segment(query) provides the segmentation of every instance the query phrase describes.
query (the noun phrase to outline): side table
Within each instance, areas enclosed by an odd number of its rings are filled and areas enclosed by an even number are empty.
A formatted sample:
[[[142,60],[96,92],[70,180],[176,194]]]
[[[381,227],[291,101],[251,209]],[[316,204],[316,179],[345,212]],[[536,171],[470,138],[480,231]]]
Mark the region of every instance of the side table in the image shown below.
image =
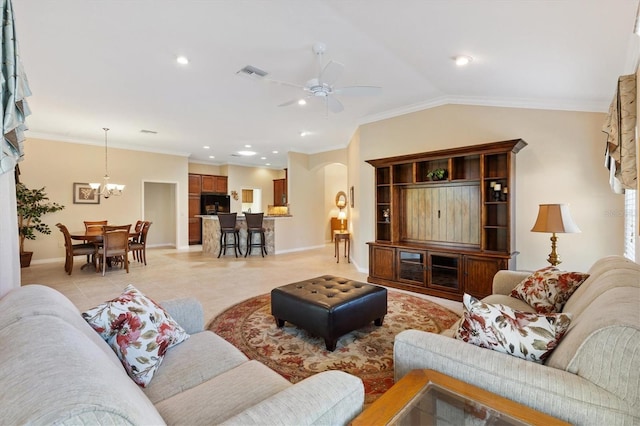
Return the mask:
[[[339,263],[339,243],[342,239],[344,242],[344,249],[345,253],[344,256],[347,257],[348,263],[350,263],[350,233],[347,231],[342,231],[338,230],[333,232],[334,242],[334,255],[337,259],[337,263]]]
[[[433,370],[413,370],[394,385],[362,413],[352,421],[351,426],[395,425],[476,424],[481,425],[507,425],[511,426],[538,425],[543,426],[568,425],[570,424],[533,409]]]

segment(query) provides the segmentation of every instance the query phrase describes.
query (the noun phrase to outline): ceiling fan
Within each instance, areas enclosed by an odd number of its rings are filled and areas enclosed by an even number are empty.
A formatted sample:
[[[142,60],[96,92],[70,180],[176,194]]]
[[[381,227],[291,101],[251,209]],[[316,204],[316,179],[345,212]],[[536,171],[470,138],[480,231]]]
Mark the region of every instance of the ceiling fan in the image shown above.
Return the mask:
[[[291,105],[295,103],[304,104],[307,99],[316,98],[322,99],[326,103],[327,112],[339,113],[344,110],[344,106],[336,97],[336,95],[357,96],[366,96],[375,95],[381,93],[381,87],[371,86],[358,86],[336,87],[334,85],[343,72],[344,66],[342,63],[331,60],[322,68],[322,57],[326,50],[326,44],[318,42],[311,47],[318,60],[319,73],[317,77],[312,78],[307,81],[304,86],[296,84],[267,79],[268,81],[279,84],[295,87],[304,90],[303,96],[295,98],[278,105],[280,107]]]

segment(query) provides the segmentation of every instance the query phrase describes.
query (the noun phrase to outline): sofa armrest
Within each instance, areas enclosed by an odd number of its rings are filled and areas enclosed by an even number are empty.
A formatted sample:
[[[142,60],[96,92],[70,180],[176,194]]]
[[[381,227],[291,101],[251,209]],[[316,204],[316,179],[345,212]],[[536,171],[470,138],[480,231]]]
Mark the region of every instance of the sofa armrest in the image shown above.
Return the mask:
[[[472,345],[446,336],[415,330],[408,330],[397,334],[394,344],[394,372],[396,381],[414,369],[432,369],[463,381],[571,423],[591,425],[602,424],[635,424],[639,419],[628,413],[634,413],[634,408],[617,396],[575,374]]]
[[[529,276],[532,272],[524,271],[501,270],[496,273],[493,280],[492,294],[496,294],[509,295],[514,288],[523,280]]]
[[[362,411],[364,400],[364,387],[362,382],[359,378],[341,371],[334,370],[316,374],[295,384],[225,421],[223,425],[262,425],[266,422],[272,425],[346,425]]]
[[[196,298],[180,298],[161,302],[160,304],[178,324],[183,327],[188,334],[194,334],[204,330],[204,312],[201,304]]]

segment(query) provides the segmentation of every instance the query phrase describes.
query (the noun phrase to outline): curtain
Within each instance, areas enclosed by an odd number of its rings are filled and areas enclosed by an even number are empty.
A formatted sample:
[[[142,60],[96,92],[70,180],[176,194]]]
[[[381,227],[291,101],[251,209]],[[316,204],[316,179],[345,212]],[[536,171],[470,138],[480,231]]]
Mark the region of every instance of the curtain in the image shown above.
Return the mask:
[[[23,147],[25,124],[25,117],[31,113],[24,98],[31,95],[26,77],[18,53],[18,45],[14,23],[13,9],[11,0],[1,0],[2,4],[3,21],[0,36],[0,82],[1,86],[0,97],[2,104],[2,126],[3,136],[0,144],[0,298],[11,289],[20,286],[20,270],[16,205],[14,169],[17,163],[22,158],[24,151]]]
[[[625,189],[637,189],[636,138],[636,74],[622,76],[619,78],[615,95],[609,109],[609,113],[602,130],[607,134],[607,140],[605,154],[605,166],[610,170],[610,183],[614,192],[623,194]]]

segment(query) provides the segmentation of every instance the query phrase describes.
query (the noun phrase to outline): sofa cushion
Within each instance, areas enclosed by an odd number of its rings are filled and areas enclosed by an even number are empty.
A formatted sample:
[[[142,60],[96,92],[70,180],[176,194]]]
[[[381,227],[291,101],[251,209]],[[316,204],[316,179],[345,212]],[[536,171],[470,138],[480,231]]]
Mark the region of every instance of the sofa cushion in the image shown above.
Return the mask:
[[[539,270],[530,275],[518,284],[511,292],[512,297],[521,299],[530,305],[539,313],[546,314],[550,313],[561,312],[566,302],[573,293],[590,275],[578,272],[565,272],[551,266]]]
[[[252,360],[244,363],[203,383],[198,386],[175,395],[156,404],[157,409],[168,424],[197,425],[204,425],[219,424],[292,385],[287,380],[259,362]],[[295,409],[296,401],[291,401],[291,409]],[[264,423],[268,424],[270,419],[264,419]]]
[[[59,318],[88,337],[99,349],[103,351],[114,365],[121,367],[121,363],[109,345],[83,320],[79,310],[71,301],[58,291],[46,286],[35,284],[30,284],[14,289],[5,295],[0,301],[0,329],[21,321],[26,318],[30,317]]]
[[[110,349],[108,355],[85,334],[75,326],[58,317],[37,315],[25,317],[0,330],[0,365],[0,382],[2,386],[0,401],[1,424],[12,425],[116,424],[120,425],[165,424],[157,410],[134,382],[130,380],[120,363],[115,364],[109,360],[113,353]]]
[[[162,362],[167,349],[186,340],[189,336],[179,324],[174,321],[164,309],[143,294],[132,285],[128,285],[120,296],[104,303],[83,313],[83,317],[109,344],[116,353],[130,376],[136,383],[143,387],[147,386]]]
[[[152,381],[143,391],[154,404],[199,385],[249,360],[241,351],[219,336],[209,331],[192,334],[188,340],[168,351],[162,363],[162,367],[156,373]]]
[[[542,363],[556,346],[566,331],[570,323],[570,314],[541,314],[517,311],[504,305],[492,305],[465,294],[463,298],[463,319],[455,334],[455,338],[484,348],[491,349],[527,360]]]

